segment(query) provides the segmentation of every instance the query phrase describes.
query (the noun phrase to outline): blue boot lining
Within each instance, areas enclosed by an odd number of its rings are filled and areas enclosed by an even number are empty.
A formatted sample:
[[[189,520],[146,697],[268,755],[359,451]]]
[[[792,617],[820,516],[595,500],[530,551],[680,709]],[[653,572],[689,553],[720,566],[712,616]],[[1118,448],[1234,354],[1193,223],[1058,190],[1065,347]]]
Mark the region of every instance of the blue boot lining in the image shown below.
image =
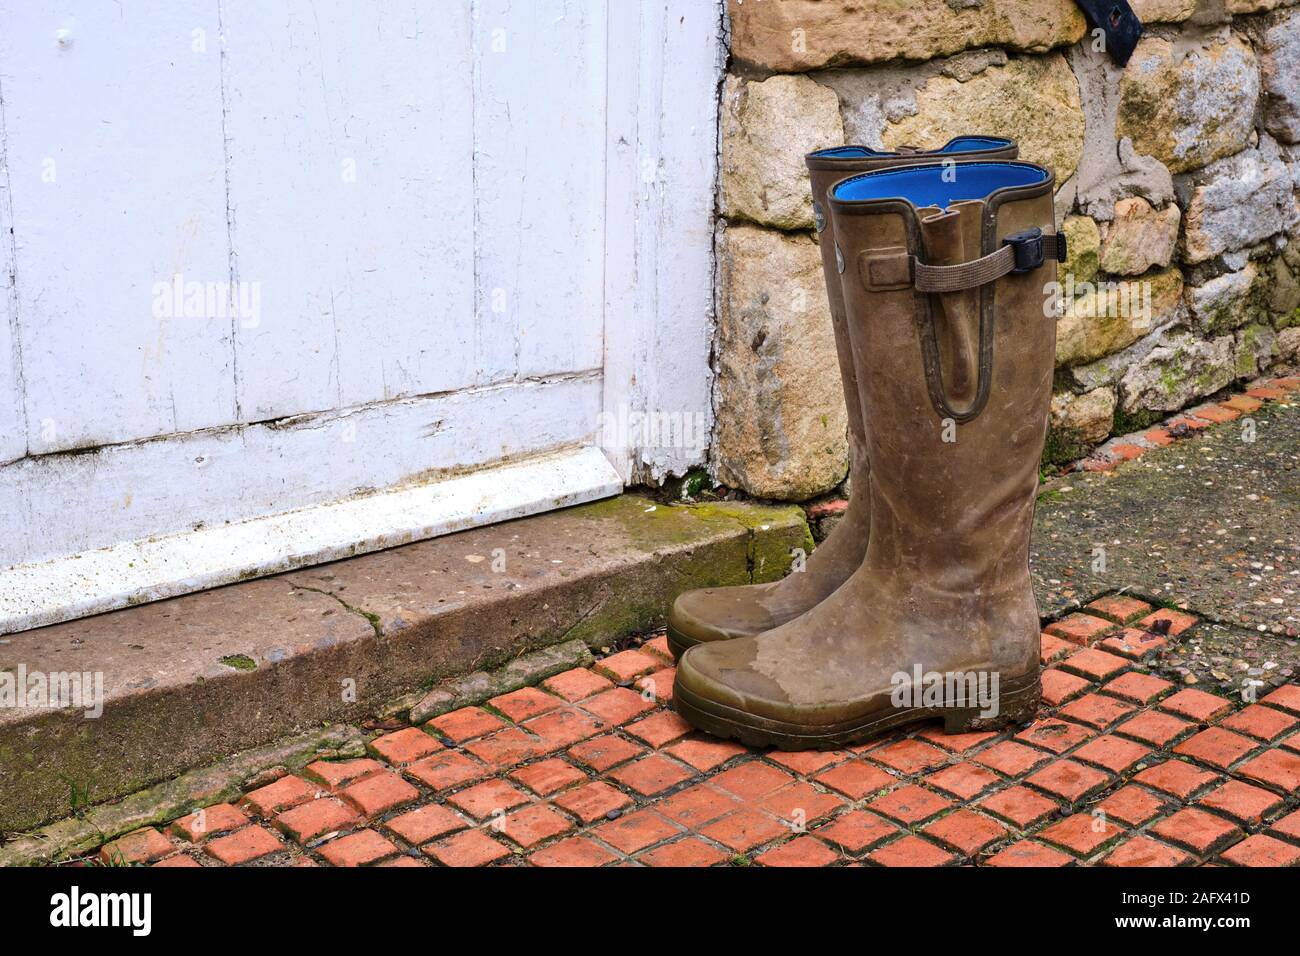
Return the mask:
[[[955,138],[936,151],[927,151],[933,153],[945,153],[1006,148],[1012,145],[1012,141],[1008,139],[985,137],[968,136]],[[812,153],[813,158],[863,158],[881,156],[896,156],[901,154],[885,150],[878,151],[864,146],[846,146],[820,150]]]
[[[917,207],[934,206],[944,208],[956,201],[983,199],[999,189],[1032,185],[1048,180],[1048,173],[1040,167],[1030,164],[1011,162],[964,162],[959,165],[933,164],[896,168],[861,174],[842,181],[832,188],[832,199],[845,202],[899,198],[907,200]]]

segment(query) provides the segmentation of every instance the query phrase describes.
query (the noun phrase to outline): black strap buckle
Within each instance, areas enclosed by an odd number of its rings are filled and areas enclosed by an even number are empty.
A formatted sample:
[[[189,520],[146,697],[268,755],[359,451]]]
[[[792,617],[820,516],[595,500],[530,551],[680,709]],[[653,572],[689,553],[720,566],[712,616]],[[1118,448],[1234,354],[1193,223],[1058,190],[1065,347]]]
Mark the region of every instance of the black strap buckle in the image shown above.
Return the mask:
[[[1068,256],[1066,235],[1059,232],[1050,237],[1044,237],[1041,228],[1035,227],[1009,236],[1004,239],[1004,245],[1012,245],[1015,264],[1011,273],[1023,273],[1031,271],[1042,265],[1046,258],[1052,258],[1059,262],[1065,262]]]

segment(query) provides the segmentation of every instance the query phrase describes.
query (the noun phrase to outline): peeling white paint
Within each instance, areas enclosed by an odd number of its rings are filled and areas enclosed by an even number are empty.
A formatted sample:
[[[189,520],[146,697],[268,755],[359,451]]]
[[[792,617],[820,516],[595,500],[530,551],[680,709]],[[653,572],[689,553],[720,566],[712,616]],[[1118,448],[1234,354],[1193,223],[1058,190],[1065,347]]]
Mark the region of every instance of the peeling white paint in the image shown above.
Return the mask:
[[[600,450],[589,447],[549,453],[542,457],[452,479],[169,537],[128,542],[47,562],[21,565],[0,571],[0,633],[10,633],[88,615],[387,548],[435,536],[617,494],[623,484]]]

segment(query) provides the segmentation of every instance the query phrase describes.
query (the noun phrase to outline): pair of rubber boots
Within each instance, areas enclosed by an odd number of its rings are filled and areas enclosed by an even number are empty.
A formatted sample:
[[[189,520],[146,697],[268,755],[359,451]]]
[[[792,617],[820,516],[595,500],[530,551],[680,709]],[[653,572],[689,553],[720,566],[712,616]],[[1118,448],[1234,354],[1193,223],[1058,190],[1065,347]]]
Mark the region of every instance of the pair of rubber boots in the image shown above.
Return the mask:
[[[673,696],[677,712],[699,729],[751,745],[794,750],[848,746],[902,724],[939,716],[952,734],[1031,719],[1039,702],[1039,619],[1028,570],[1029,538],[1053,382],[1056,314],[1049,300],[1065,241],[1055,230],[1052,173],[1019,161],[1014,141],[965,135],[937,150],[884,153],[853,146],[818,151],[806,157],[850,429],[852,494],[835,530],[798,571],[775,583],[688,591],[675,600],[667,638],[679,661]]]

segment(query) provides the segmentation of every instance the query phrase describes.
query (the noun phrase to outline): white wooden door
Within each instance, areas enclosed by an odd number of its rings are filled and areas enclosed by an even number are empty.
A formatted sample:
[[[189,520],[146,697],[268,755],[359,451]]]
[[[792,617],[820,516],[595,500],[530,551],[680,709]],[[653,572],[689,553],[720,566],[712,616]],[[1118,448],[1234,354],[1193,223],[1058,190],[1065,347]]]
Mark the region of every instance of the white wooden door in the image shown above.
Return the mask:
[[[8,281],[0,303],[0,632],[11,631],[612,494],[627,480],[677,471],[703,460],[703,441],[657,446],[607,422],[645,411],[707,419],[716,97],[721,60],[719,0],[402,0],[379,3],[234,0],[134,0],[124,3],[0,0],[0,253]]]

